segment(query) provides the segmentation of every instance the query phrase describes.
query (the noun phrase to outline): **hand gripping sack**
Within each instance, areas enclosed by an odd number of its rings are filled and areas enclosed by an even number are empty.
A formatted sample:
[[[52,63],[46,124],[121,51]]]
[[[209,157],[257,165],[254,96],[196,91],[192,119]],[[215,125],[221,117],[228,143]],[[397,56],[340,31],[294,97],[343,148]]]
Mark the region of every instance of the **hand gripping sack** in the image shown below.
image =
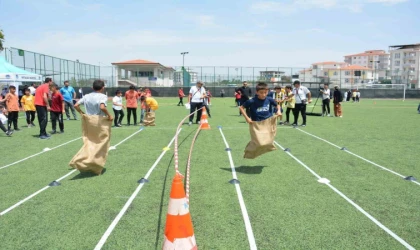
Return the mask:
[[[155,126],[155,112],[147,112],[144,120],[144,126]]]
[[[277,127],[276,121],[278,117],[274,116],[270,118],[263,121],[258,121],[260,122],[255,121],[249,125],[249,129],[251,137],[251,140],[246,147],[245,150],[244,158],[251,159],[257,158],[259,156],[265,153],[276,150],[274,143],[274,139],[276,135]]]
[[[111,129],[112,121],[109,121],[108,118],[96,115],[90,116],[84,114],[82,117],[82,126],[83,140],[84,144],[77,154],[73,158],[70,162],[69,165],[73,168],[77,169],[82,172],[92,172],[96,174],[101,174],[106,161],[110,144]]]

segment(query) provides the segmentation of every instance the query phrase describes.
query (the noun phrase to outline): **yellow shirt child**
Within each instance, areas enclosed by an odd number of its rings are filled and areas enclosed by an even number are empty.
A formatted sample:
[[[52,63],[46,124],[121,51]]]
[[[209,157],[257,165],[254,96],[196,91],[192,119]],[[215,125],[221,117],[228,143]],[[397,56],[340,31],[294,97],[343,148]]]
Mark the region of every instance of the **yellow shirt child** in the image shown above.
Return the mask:
[[[154,98],[150,97],[146,97],[145,100],[146,105],[146,109],[152,109],[150,110],[155,111],[157,110],[159,106],[158,107],[158,103]]]
[[[34,103],[34,96],[30,95],[24,95],[21,99],[21,103],[25,111],[36,111],[36,109]]]

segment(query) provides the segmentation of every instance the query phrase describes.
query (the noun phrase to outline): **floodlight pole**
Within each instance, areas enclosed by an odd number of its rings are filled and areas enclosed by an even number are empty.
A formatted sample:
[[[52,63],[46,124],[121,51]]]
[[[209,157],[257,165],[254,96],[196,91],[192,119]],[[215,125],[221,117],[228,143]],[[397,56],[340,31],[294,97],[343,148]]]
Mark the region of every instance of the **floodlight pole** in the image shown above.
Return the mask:
[[[190,53],[188,52],[181,52],[182,57],[183,56],[182,71],[182,83],[184,86],[184,74],[185,68],[184,70],[185,55]]]

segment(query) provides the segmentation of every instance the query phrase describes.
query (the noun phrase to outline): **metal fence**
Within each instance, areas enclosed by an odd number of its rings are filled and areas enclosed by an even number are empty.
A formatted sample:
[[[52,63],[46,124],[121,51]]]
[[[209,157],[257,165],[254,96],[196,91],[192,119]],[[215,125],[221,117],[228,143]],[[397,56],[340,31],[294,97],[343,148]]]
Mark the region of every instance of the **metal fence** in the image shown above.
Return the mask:
[[[27,71],[41,75],[44,77],[51,77],[58,85],[62,85],[65,80],[68,80],[74,86],[84,87],[85,86],[91,86],[94,80],[100,78],[100,68],[101,67],[84,63],[77,60],[75,61],[69,60],[34,52],[11,47],[13,48],[5,48],[2,54],[8,62]]]

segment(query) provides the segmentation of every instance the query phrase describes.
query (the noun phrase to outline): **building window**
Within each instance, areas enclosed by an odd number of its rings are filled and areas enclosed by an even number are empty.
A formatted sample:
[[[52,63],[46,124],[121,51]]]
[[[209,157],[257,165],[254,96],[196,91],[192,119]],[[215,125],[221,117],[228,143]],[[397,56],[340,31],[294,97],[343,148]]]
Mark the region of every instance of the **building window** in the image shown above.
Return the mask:
[[[337,71],[334,71],[333,75],[336,76],[338,75]]]
[[[137,71],[136,73],[135,71],[135,76],[138,77],[151,77],[155,76],[153,74],[153,72],[143,72]]]
[[[400,61],[395,61],[395,66],[400,66]]]
[[[400,53],[395,53],[395,58],[398,59],[400,58]]]
[[[350,71],[345,71],[345,75],[348,76],[350,75]]]
[[[328,76],[328,72],[324,72],[324,76]]]
[[[364,71],[362,71],[362,75],[365,75],[366,72]]]
[[[345,80],[345,83],[349,83],[349,79],[347,77]]]

